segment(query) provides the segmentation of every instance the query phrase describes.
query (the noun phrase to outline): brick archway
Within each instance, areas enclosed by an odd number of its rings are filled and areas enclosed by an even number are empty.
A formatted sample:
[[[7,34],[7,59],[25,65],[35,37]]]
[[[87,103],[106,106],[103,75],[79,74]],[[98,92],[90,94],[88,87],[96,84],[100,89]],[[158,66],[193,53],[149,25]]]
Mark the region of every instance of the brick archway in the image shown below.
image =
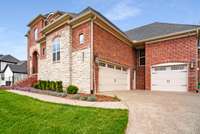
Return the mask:
[[[34,53],[33,51],[32,60],[32,74],[37,74],[38,72],[38,53],[36,50]]]

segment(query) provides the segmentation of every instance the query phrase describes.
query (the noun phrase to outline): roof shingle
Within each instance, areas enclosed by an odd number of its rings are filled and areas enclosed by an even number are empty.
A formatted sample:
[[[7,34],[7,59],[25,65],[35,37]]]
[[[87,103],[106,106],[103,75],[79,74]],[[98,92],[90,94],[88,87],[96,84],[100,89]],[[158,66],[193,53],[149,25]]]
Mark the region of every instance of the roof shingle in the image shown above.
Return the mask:
[[[138,41],[153,38],[158,36],[162,36],[178,32],[183,32],[183,31],[195,29],[200,27],[200,25],[193,25],[181,24],[165,23],[164,23],[157,22],[153,23],[146,25],[133,29],[129,30],[130,31],[125,32],[129,38],[129,39]]]
[[[10,55],[0,55],[0,61],[2,61],[14,63],[18,63],[20,61],[18,59]]]

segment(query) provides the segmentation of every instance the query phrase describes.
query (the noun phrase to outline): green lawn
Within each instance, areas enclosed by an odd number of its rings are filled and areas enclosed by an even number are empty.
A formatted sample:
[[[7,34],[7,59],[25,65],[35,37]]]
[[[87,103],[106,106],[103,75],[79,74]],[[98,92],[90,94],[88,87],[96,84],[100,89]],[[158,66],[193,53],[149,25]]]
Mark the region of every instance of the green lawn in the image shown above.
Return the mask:
[[[60,134],[123,134],[127,125],[128,119],[128,110],[112,110],[93,108],[88,108],[75,106],[54,104],[40,101],[24,96],[17,95],[15,94],[0,90],[0,134]]]

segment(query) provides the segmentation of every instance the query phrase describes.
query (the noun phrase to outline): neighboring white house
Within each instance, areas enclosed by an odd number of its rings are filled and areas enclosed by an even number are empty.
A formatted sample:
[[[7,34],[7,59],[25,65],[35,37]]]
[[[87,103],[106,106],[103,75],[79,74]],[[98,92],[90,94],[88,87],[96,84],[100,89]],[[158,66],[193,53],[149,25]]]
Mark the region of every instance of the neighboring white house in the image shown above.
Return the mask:
[[[0,78],[0,86],[4,86],[5,85],[9,86],[13,84],[18,81],[25,79],[27,76],[27,62],[25,61],[20,61],[12,56],[10,55],[0,55],[0,75],[1,73]]]

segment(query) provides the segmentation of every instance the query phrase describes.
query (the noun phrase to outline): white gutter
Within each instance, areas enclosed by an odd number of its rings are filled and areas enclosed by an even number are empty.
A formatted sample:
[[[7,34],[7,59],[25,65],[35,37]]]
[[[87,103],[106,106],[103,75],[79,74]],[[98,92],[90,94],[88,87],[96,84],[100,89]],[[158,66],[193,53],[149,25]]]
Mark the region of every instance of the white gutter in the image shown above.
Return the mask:
[[[193,32],[196,32],[197,29],[193,29],[191,30],[187,30],[179,32],[177,32],[165,35],[153,37],[154,38],[143,39],[145,40],[135,41],[134,39],[133,43],[141,43],[151,41],[160,39],[169,37],[182,34]]]
[[[90,90],[92,94],[93,92],[93,95],[95,91],[94,90],[94,52],[93,48],[94,50],[93,44],[94,46],[93,42],[94,44],[93,37],[93,22],[94,18],[91,19],[90,28],[90,34],[91,38],[90,36],[91,40],[90,43],[91,41],[90,46]]]

